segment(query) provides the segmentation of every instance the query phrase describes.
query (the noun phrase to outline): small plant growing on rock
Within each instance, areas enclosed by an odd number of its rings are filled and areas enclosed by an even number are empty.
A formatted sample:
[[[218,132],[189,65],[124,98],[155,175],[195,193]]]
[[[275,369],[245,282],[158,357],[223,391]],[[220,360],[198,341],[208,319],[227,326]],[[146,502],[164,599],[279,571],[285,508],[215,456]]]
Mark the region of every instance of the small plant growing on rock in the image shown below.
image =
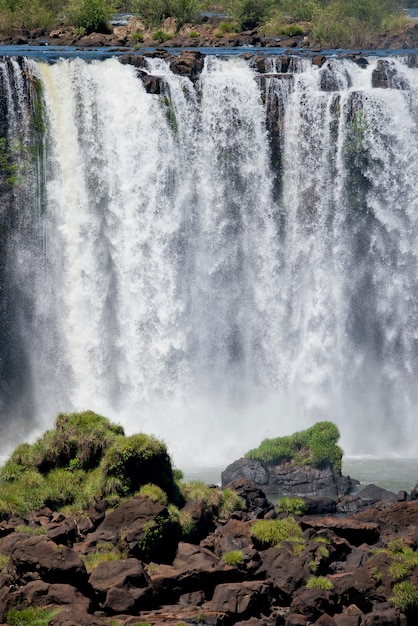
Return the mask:
[[[309,589],[328,590],[332,590],[334,586],[331,580],[325,577],[320,576],[314,577],[309,578],[305,586]]]
[[[168,33],[161,29],[157,29],[153,34],[152,37],[154,41],[156,41],[160,44],[161,44],[168,40],[172,38],[172,36]]]
[[[283,519],[265,520],[258,520],[251,526],[251,536],[255,544],[261,549],[279,546],[284,542],[289,542],[298,544],[302,542],[302,530],[293,517],[288,517]]]
[[[168,498],[166,493],[158,486],[149,482],[148,484],[142,486],[139,491],[139,494],[148,496],[151,500],[155,502],[160,502],[161,504],[168,505]]]
[[[61,609],[53,609],[33,607],[34,608],[16,609],[10,609],[7,614],[7,624],[10,626],[46,626],[49,622],[54,617],[59,613]]]
[[[296,515],[303,515],[306,508],[305,502],[302,498],[294,497],[283,497],[278,500],[275,508],[277,513],[282,514],[282,513]]]
[[[412,582],[408,580],[405,580],[394,584],[392,591],[392,596],[388,599],[406,613],[410,613],[418,609],[418,590]]]
[[[222,559],[226,564],[231,566],[235,565],[239,565],[243,560],[243,554],[241,550],[235,550],[224,553],[222,556]]]

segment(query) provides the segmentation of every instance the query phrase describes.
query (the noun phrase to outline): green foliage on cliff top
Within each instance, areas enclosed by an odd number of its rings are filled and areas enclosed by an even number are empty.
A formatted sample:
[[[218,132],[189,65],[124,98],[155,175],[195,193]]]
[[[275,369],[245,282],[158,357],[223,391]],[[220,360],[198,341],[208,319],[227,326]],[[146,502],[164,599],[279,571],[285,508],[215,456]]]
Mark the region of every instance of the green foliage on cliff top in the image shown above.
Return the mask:
[[[90,501],[103,497],[111,498],[116,502],[122,497],[133,495],[144,485],[152,483],[165,492],[169,501],[179,503],[183,502],[174,478],[170,459],[165,444],[148,435],[138,433],[126,438],[122,427],[90,411],[81,413],[61,414],[57,417],[54,429],[48,431],[33,444],[20,444],[0,471],[0,515],[15,514],[21,515],[47,505],[54,509],[69,505],[81,510],[87,507]]]
[[[298,465],[312,465],[316,467],[332,466],[337,471],[341,471],[342,451],[337,444],[340,435],[337,426],[331,422],[322,421],[303,431],[297,432],[289,436],[279,437],[271,439],[265,439],[258,448],[250,450],[245,456],[248,458],[268,463],[277,463],[288,460]]]

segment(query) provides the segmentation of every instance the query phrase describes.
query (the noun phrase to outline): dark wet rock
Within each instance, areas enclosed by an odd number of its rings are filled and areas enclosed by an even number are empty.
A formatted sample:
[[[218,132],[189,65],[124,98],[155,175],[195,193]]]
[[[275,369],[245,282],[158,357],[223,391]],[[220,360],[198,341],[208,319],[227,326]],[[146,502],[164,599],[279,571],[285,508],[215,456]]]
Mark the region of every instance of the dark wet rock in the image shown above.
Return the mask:
[[[170,64],[170,68],[173,73],[186,76],[192,80],[196,80],[199,76],[204,66],[204,56],[201,52],[188,50],[181,53],[181,55],[172,60]]]
[[[334,497],[350,493],[358,483],[347,477],[342,476],[340,472],[334,471],[332,467],[317,468],[312,466],[299,466],[287,461],[277,464],[266,463],[246,458],[241,458],[228,466],[222,474],[222,486],[234,480],[245,478],[254,482],[268,494],[279,494],[283,496],[323,496]]]
[[[9,570],[15,577],[25,581],[40,579],[46,582],[55,583],[63,583],[71,585],[77,588],[84,588],[87,580],[87,573],[84,564],[74,550],[66,546],[60,545],[44,537],[33,536],[17,542],[11,551],[10,556]]]
[[[398,71],[393,61],[385,59],[379,59],[376,66],[372,74],[372,86],[376,88],[387,88],[404,90],[409,87],[409,83],[405,77]]]
[[[349,496],[345,496],[340,499],[337,505],[337,512],[352,514],[381,501],[386,502],[385,507],[388,505],[387,501],[397,501],[398,497],[395,493],[379,487],[373,484],[370,484],[355,494]]]
[[[344,519],[330,516],[326,516],[321,518],[311,518],[306,516],[302,518],[301,522],[302,528],[311,528],[316,530],[327,529],[331,530],[337,535],[345,539],[355,546],[365,543],[372,545],[376,544],[380,537],[380,529],[378,524],[373,522],[364,522],[360,520],[349,518]]]
[[[259,617],[263,614],[268,614],[272,597],[271,586],[268,582],[262,581],[250,581],[252,582],[232,583],[219,584],[215,589],[212,600],[202,607],[217,612],[223,612],[230,616],[244,618],[255,617]]]
[[[264,515],[275,508],[273,505],[267,498],[263,490],[254,482],[245,478],[240,478],[226,484],[225,488],[234,490],[237,494],[243,500],[247,513],[258,513],[261,511]]]

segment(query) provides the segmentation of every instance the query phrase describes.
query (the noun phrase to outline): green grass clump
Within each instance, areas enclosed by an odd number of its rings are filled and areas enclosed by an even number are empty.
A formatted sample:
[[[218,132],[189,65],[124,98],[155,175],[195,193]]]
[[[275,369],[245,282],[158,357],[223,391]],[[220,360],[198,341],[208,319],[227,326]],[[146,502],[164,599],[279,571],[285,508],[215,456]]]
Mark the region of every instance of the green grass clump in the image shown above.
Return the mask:
[[[231,566],[236,565],[237,565],[243,562],[243,554],[241,550],[235,550],[224,553],[222,556],[222,559],[226,564]]]
[[[163,30],[161,29],[157,29],[152,35],[153,40],[156,41],[161,44],[168,40],[172,38],[172,35],[171,35]]]
[[[331,580],[325,577],[320,576],[316,577],[310,577],[305,585],[309,589],[328,590],[332,590],[334,586]]]
[[[393,585],[392,594],[389,599],[389,600],[406,613],[409,613],[418,609],[418,590],[412,582],[408,580],[404,580]]]
[[[331,422],[323,421],[316,424],[306,430],[294,433],[293,435],[264,440],[259,447],[246,453],[246,457],[268,463],[277,463],[288,460],[298,465],[311,465],[315,467],[322,467],[331,466],[337,471],[341,471],[342,455],[342,450],[337,444],[340,435],[337,426]]]
[[[157,485],[150,483],[142,486],[139,491],[139,494],[144,495],[148,497],[155,502],[159,502],[164,505],[168,505],[168,498],[166,492]]]
[[[251,527],[251,536],[254,543],[262,549],[273,547],[281,546],[283,542],[289,542],[297,544],[303,543],[302,534],[302,530],[293,517],[288,517],[283,519],[265,520],[257,520]]]
[[[100,563],[105,562],[117,560],[121,560],[126,555],[122,555],[120,551],[111,544],[102,542],[97,544],[96,549],[94,552],[84,555],[80,555],[80,556],[84,563],[87,571],[90,574]]]
[[[8,611],[7,616],[7,622],[8,626],[46,626],[50,620],[58,614],[61,609],[53,609],[33,607],[19,610],[15,608]]]
[[[306,503],[302,498],[294,497],[283,497],[278,500],[275,508],[276,512],[280,514],[284,513],[288,514],[297,515],[303,515],[306,508]]]
[[[232,489],[222,489],[218,487],[213,487],[206,485],[200,481],[193,481],[185,483],[181,483],[180,487],[184,500],[195,500],[201,502],[208,507],[216,518],[223,518],[228,517],[233,511],[244,510],[244,505],[243,501]]]

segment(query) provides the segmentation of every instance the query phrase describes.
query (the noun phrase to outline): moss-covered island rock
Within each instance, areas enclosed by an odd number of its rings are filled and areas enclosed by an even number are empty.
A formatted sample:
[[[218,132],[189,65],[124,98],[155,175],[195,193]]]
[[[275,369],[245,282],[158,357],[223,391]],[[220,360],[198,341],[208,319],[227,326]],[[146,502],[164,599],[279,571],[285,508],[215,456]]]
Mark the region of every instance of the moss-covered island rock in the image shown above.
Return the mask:
[[[263,440],[259,447],[251,450],[242,458],[229,465],[222,474],[222,486],[234,480],[241,478],[252,480],[268,494],[279,494],[283,496],[317,496],[336,497],[349,494],[358,483],[341,475],[342,451],[337,442],[340,436],[337,426],[331,422],[321,421],[309,428],[291,435]]]

